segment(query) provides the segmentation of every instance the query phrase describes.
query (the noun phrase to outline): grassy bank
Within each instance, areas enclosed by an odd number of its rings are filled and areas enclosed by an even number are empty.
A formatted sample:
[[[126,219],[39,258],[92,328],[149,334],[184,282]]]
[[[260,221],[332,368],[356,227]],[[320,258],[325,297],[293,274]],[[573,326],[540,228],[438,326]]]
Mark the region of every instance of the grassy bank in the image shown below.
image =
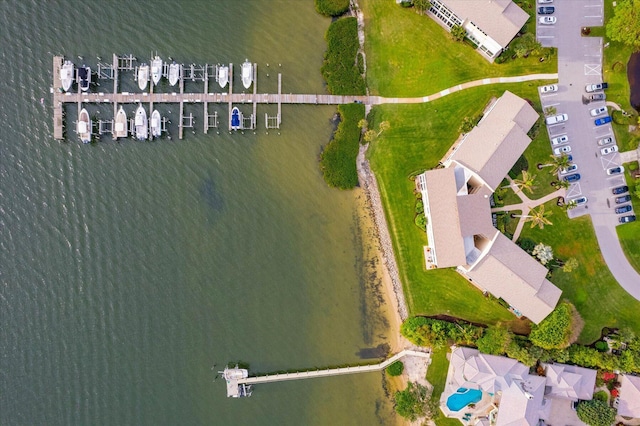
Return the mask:
[[[331,24],[328,29],[325,37],[327,42],[327,46],[321,71],[326,82],[328,91],[332,94],[339,95],[362,95],[366,94],[366,87],[365,82],[358,67],[356,58],[359,45],[356,18],[350,17],[338,19]]]
[[[640,221],[626,224],[617,227],[616,229],[622,247],[627,258],[636,271],[640,272]],[[630,164],[628,163],[623,165],[625,166],[625,174],[626,182],[631,194],[635,191],[636,184],[640,184],[630,175],[629,168]],[[636,216],[640,211],[640,200],[636,197],[632,195],[632,203]]]
[[[502,64],[491,64],[466,43],[458,43],[451,41],[447,32],[430,18],[416,13],[413,8],[402,8],[393,1],[362,0],[360,4],[365,16],[365,32],[367,60],[367,83],[371,93],[384,96],[405,97],[428,95],[463,82],[491,77],[529,74],[534,73],[557,73],[557,57],[553,56],[550,60],[540,63],[538,57],[524,58]]]
[[[458,136],[458,129],[464,117],[473,116],[482,110],[491,97],[500,96],[507,89],[524,98],[533,100],[538,110],[537,86],[538,82],[516,85],[495,85],[476,88],[457,93],[427,104],[415,105],[387,105],[374,108],[374,121],[388,120],[393,125],[370,148],[370,160],[378,180],[409,309],[412,315],[430,315],[445,314],[476,322],[491,324],[500,321],[510,321],[515,328],[521,322],[497,303],[482,296],[481,292],[451,269],[426,271],[424,266],[423,247],[427,242],[426,235],[418,230],[413,223],[414,202],[414,183],[409,177],[435,166]],[[581,265],[572,273],[555,272],[551,280],[563,290],[563,295],[574,304],[587,323],[580,337],[580,342],[587,343],[597,338],[602,327],[630,326],[640,334],[640,318],[637,314],[640,304],[622,290],[608,270],[600,254],[590,220],[585,218],[569,221],[564,212],[552,202],[545,207],[554,211],[551,221],[555,224],[542,230],[526,227],[523,235],[552,246],[556,254],[562,258],[576,257]],[[525,153],[531,164],[535,164],[536,158],[546,159],[550,153],[546,131],[542,128]]]
[[[321,155],[320,165],[324,178],[328,185],[334,187],[342,189],[351,189],[358,185],[358,180],[356,162],[356,158],[358,153],[361,130],[358,126],[358,122],[364,118],[365,109],[363,104],[347,104],[338,106],[338,113],[340,117],[340,122],[334,134],[332,139],[327,145]]]
[[[433,390],[431,398],[438,401],[445,387],[447,374],[449,363],[447,359],[447,348],[440,348],[442,349],[437,349],[432,352],[431,363],[428,368],[427,373],[427,379],[433,386]],[[433,419],[437,425],[452,426],[456,426],[460,425],[459,420],[445,417],[441,410],[438,410],[438,416]]]

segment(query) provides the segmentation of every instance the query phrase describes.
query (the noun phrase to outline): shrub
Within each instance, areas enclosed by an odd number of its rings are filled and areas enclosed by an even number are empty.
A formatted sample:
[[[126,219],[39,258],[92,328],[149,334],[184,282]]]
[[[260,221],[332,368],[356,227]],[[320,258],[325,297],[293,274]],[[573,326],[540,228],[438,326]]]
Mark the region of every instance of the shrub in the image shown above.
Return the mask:
[[[403,391],[399,391],[395,393],[395,411],[401,416],[413,421],[425,414],[427,399],[428,401],[428,393],[427,388],[417,383],[409,382],[407,388]]]
[[[595,348],[600,352],[604,352],[608,351],[609,348],[607,343],[603,341],[597,341],[595,344]]]
[[[423,214],[424,212],[424,205],[422,200],[421,199],[417,199],[419,200],[416,200],[415,209],[415,213],[418,214]]]
[[[387,374],[390,376],[394,377],[399,376],[403,373],[404,369],[404,364],[400,361],[396,361],[388,366],[386,369]]]
[[[595,392],[593,396],[593,398],[601,401],[607,403],[608,401],[608,395],[606,391],[600,390],[602,391]]]
[[[344,189],[351,189],[358,185],[358,178],[356,164],[356,159],[359,148],[359,141],[361,133],[358,123],[364,116],[364,105],[358,104],[347,104],[338,106],[338,112],[341,118],[341,121],[333,136],[333,138],[327,145],[321,155],[320,166],[325,180],[329,186]]]
[[[638,161],[634,161],[628,164],[628,170],[633,171],[638,170],[639,166],[639,165]]]
[[[366,92],[366,84],[358,68],[356,56],[358,51],[359,45],[357,27],[357,20],[353,17],[348,17],[339,19],[330,25],[325,36],[327,43],[327,50],[324,56],[324,60],[321,70],[323,76],[327,84],[327,89],[331,94],[340,95],[364,95]]]
[[[562,303],[556,307],[552,313],[548,316],[539,324],[533,326],[529,338],[533,344],[544,349],[565,348],[569,346],[569,340],[571,336],[572,320],[573,307],[567,303]]]
[[[529,167],[527,159],[522,154],[516,162],[512,168],[508,173],[508,174],[512,179],[516,179],[517,177],[523,170],[526,171],[530,168]]]
[[[477,342],[478,349],[482,352],[489,354],[500,355],[505,353],[513,338],[513,333],[508,330],[506,326],[499,324],[498,325],[489,327],[485,330],[481,338]]]
[[[577,414],[580,419],[581,420],[591,426],[610,426],[615,421],[616,411],[603,401],[596,399],[585,401],[581,401],[577,407]]]
[[[529,238],[520,238],[517,242],[518,245],[524,250],[531,254],[536,245],[535,241]]]
[[[349,6],[349,0],[315,0],[315,7],[317,12],[325,16],[333,17],[342,15],[348,10]]]

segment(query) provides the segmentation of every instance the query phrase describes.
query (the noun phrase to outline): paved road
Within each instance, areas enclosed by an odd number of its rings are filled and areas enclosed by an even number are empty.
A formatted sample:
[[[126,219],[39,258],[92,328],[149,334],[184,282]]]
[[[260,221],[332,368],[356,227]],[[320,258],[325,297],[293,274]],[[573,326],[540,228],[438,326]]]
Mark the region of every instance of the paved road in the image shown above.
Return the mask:
[[[587,205],[569,210],[569,217],[576,217],[587,214],[591,216],[602,255],[613,275],[621,286],[636,299],[640,300],[640,276],[628,262],[620,245],[615,228],[619,225],[618,218],[613,209],[615,204],[611,188],[624,184],[624,176],[607,176],[606,169],[621,164],[621,157],[618,153],[602,156],[597,141],[605,137],[614,137],[611,125],[596,126],[589,110],[606,105],[604,101],[585,105],[582,101],[586,84],[602,82],[602,38],[580,36],[580,27],[603,25],[603,0],[572,1],[554,2],[556,9],[557,24],[552,26],[538,25],[539,41],[546,46],[558,47],[559,92],[540,96],[543,107],[554,106],[558,114],[566,113],[570,116],[568,122],[549,127],[550,139],[563,133],[568,135],[574,161],[582,179],[567,190],[567,197],[571,199],[583,195],[589,199]]]

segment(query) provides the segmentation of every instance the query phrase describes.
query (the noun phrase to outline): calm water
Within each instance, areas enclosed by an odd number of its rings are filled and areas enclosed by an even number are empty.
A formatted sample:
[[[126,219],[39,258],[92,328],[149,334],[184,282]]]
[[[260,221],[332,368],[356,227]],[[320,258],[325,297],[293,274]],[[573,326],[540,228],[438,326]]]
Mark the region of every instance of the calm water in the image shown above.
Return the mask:
[[[0,83],[0,329],[0,425],[173,425],[246,424],[265,425],[390,424],[395,420],[379,374],[264,385],[248,400],[227,400],[222,380],[214,381],[213,367],[236,359],[249,363],[255,372],[359,362],[361,351],[382,343],[384,328],[366,290],[362,241],[354,194],[327,189],[317,168],[317,156],[331,133],[334,107],[284,107],[282,132],[202,135],[201,105],[187,106],[196,118],[196,133],[177,141],[177,107],[162,106],[163,112],[173,111],[172,141],[114,143],[108,140],[84,147],[73,134],[74,107],[68,109],[68,141],[53,141],[50,95],[52,54],[62,54],[95,67],[98,55],[108,60],[113,52],[148,58],[152,51],[184,63],[242,62],[246,57],[259,64],[259,91],[275,91],[277,70],[283,72],[283,92],[324,92],[319,70],[328,20],[315,15],[312,1],[119,2],[0,1],[0,49],[4,66]],[[92,116],[110,118],[111,108],[89,106]],[[123,76],[123,87],[133,89],[133,74]],[[265,113],[275,109],[258,109],[260,127]],[[186,90],[202,90],[198,84],[189,83]]]

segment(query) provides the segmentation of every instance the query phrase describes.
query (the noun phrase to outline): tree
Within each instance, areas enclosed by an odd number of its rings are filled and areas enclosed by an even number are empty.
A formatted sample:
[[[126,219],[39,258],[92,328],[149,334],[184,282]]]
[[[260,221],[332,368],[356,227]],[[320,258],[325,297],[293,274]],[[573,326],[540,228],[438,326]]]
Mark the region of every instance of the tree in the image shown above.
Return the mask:
[[[417,10],[421,13],[423,13],[431,7],[431,4],[429,0],[413,0],[413,4],[416,9]]]
[[[404,364],[400,361],[395,361],[395,362],[389,365],[386,369],[387,374],[392,377],[399,376],[403,373],[404,369]]]
[[[541,265],[545,265],[553,259],[553,252],[551,247],[546,245],[543,243],[538,243],[534,248],[532,254],[543,264]]]
[[[366,143],[372,142],[376,139],[377,135],[376,131],[371,129],[366,131],[363,137]]]
[[[454,25],[451,29],[450,33],[453,40],[461,42],[462,41],[463,41],[466,36],[466,31],[462,26],[458,25]]]
[[[489,354],[500,355],[506,352],[507,349],[513,338],[513,333],[504,325],[499,323],[495,326],[491,326],[486,329],[485,330],[482,336],[477,342],[477,346],[480,351]]]
[[[549,116],[554,115],[557,113],[557,109],[553,106],[549,106],[544,109],[544,112],[545,116]]]
[[[550,225],[554,224],[548,219],[548,216],[552,215],[552,211],[545,211],[545,207],[543,203],[537,210],[533,209],[531,210],[529,215],[525,216],[525,222],[531,222],[531,228],[537,226],[541,229],[543,229],[545,225]]]
[[[544,167],[551,167],[549,173],[554,175],[558,173],[560,170],[565,169],[572,163],[567,154],[563,154],[559,156],[550,155],[551,159],[551,162],[543,165],[539,166],[539,168]]]
[[[423,416],[426,412],[428,397],[428,389],[420,384],[409,382],[407,388],[403,391],[397,391],[394,398],[395,402],[395,410],[399,415],[408,419],[414,421],[418,418]]]
[[[358,127],[362,129],[366,129],[368,127],[368,123],[366,119],[362,118],[364,119],[359,120],[358,125]]]
[[[571,272],[579,266],[577,259],[572,257],[567,260],[562,266],[563,273],[564,272],[569,273]]]
[[[535,345],[544,349],[561,349],[569,347],[572,329],[573,306],[567,303],[562,303],[555,308],[553,312],[549,315],[540,323],[532,326],[532,330],[529,336],[530,341]]]
[[[614,16],[606,23],[606,34],[611,40],[620,42],[632,48],[636,51],[640,51],[640,0],[619,0],[614,10]]]
[[[616,410],[611,407],[606,403],[597,399],[591,399],[593,400],[581,401],[580,402],[577,407],[577,415],[582,421],[591,426],[611,426],[615,420]]]
[[[516,186],[521,190],[525,190],[530,193],[537,187],[534,184],[536,178],[535,174],[531,174],[526,170],[522,170],[522,179],[514,179],[513,181]]]

